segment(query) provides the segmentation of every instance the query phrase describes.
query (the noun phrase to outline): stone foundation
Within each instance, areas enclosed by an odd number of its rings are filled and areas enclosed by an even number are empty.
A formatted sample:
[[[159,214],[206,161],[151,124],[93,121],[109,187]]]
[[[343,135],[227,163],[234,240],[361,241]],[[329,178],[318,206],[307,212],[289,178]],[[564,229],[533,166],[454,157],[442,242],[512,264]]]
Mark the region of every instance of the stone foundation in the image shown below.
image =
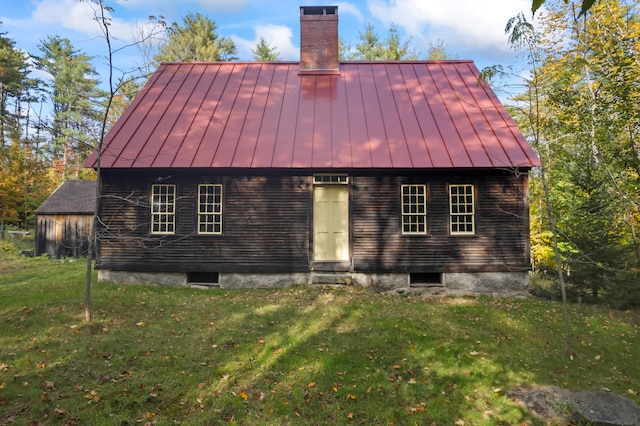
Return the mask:
[[[410,284],[411,275],[406,273],[396,273],[374,274],[341,272],[337,278],[332,277],[330,273],[219,273],[217,283],[188,283],[187,273],[124,272],[126,271],[98,270],[98,281],[128,284],[150,284],[180,287],[186,287],[195,284],[199,287],[208,287],[230,289],[279,288],[303,284],[332,284],[355,285],[383,292],[445,296],[478,295],[509,296],[523,293],[527,290],[529,276],[527,272],[442,273],[440,284]]]
[[[522,272],[492,272],[470,273],[447,273],[443,274],[443,287],[454,290],[462,290],[480,293],[500,293],[506,291],[524,291],[528,288],[529,274],[526,270]]]
[[[183,287],[187,286],[187,278],[186,273],[168,273],[146,272],[114,271],[116,270],[98,270],[98,282],[109,282],[125,284],[151,284],[178,287]]]
[[[262,274],[244,273],[220,273],[218,279],[218,283],[192,283],[201,287],[208,286],[218,288],[235,289],[276,288],[302,284],[306,284],[308,280],[308,273],[266,273]],[[98,282],[109,282],[125,284],[147,284],[180,287],[188,287],[192,284],[188,282],[187,273],[134,272],[107,270],[98,270]]]
[[[352,273],[353,283],[362,287],[369,288],[379,291],[388,291],[400,288],[409,288],[409,274],[403,273],[401,274],[383,273]]]
[[[307,284],[309,273],[265,273],[261,274],[247,273],[220,273],[220,288],[235,289],[273,288],[288,287],[294,285]]]

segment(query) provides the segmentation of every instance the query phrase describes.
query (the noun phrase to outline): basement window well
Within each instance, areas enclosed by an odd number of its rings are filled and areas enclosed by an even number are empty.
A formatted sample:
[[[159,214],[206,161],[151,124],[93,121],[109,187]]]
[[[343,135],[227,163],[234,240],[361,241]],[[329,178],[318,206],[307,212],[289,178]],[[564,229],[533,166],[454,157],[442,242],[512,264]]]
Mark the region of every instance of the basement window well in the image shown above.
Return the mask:
[[[190,284],[215,285],[219,284],[219,272],[187,272],[187,283]]]
[[[428,287],[443,286],[442,277],[442,273],[410,273],[410,286],[415,287]]]

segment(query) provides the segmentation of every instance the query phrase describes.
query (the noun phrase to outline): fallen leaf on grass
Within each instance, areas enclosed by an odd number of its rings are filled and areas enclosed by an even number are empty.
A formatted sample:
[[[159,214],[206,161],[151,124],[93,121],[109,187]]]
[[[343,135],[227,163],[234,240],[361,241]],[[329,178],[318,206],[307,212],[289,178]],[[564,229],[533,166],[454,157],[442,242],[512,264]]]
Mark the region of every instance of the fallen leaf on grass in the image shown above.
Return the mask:
[[[100,397],[98,396],[96,390],[92,391],[89,394],[85,395],[84,396],[85,399],[88,399],[88,403],[96,403],[100,401]]]
[[[355,416],[355,415],[353,412],[349,412],[347,415],[347,417],[351,420],[353,420]]]
[[[421,403],[421,404],[415,407],[411,407],[413,408],[409,409],[409,413],[414,414],[412,413],[421,412],[427,411],[424,403]]]
[[[239,392],[238,396],[244,400],[247,400],[248,399],[248,395],[243,391]]]
[[[5,363],[0,363],[0,371],[7,371],[9,367],[9,365]]]

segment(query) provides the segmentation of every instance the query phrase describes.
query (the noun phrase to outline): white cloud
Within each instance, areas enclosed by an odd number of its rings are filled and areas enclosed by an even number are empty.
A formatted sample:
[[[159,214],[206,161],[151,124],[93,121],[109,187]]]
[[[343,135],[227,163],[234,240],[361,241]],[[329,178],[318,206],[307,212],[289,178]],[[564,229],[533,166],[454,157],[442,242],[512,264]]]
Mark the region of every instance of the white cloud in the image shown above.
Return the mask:
[[[72,0],[44,0],[37,3],[35,8],[32,13],[32,19],[39,25],[47,25],[58,26],[70,30],[77,31],[83,34],[88,35],[96,36],[100,34],[100,30],[94,19],[94,12],[91,4]]]
[[[75,0],[40,0],[31,14],[32,25],[47,28],[47,32],[60,35],[64,37],[73,38],[72,43],[81,49],[102,52],[107,50],[103,40],[104,36],[101,25],[97,21],[100,12],[95,4],[88,2],[82,2]],[[154,32],[158,32],[159,28],[147,20],[135,20],[127,21],[113,16],[106,10],[106,15],[110,22],[109,31],[113,49],[129,45],[143,33],[147,35]],[[59,29],[67,30],[67,34]],[[78,44],[78,38],[82,43]]]
[[[250,4],[251,0],[163,0],[115,0],[122,6],[148,10],[151,9],[166,10],[175,7],[183,11],[193,9],[201,9],[213,12],[233,12],[241,10]]]
[[[241,59],[249,60],[253,60],[253,55],[250,50],[255,50],[256,45],[262,36],[270,46],[275,46],[279,54],[281,60],[298,60],[299,56],[299,48],[292,44],[293,33],[291,28],[284,26],[267,24],[269,25],[259,25],[255,26],[255,38],[252,40],[244,39],[236,35],[232,35],[231,37],[238,47],[239,51],[239,55]]]
[[[504,32],[507,20],[521,12],[530,10],[530,0],[428,0],[367,0],[370,12],[376,18],[388,25],[394,23],[400,26],[418,42],[434,41],[441,38],[451,49],[474,50],[489,51],[494,50],[505,51],[509,50]]]
[[[36,7],[32,13],[32,19],[36,25],[45,26],[57,27],[76,32],[89,37],[99,37],[103,35],[101,27],[96,20],[99,11],[94,3],[86,2],[80,2],[76,0],[42,0],[36,4]],[[131,40],[136,24],[127,22],[123,20],[110,16],[109,12],[106,12],[106,16],[110,19],[110,25],[109,29],[111,34],[114,38],[126,41]]]
[[[344,2],[339,2],[335,3],[338,7],[338,11],[339,15],[351,15],[356,18],[359,23],[364,23],[364,17],[360,10],[354,5],[350,3]]]

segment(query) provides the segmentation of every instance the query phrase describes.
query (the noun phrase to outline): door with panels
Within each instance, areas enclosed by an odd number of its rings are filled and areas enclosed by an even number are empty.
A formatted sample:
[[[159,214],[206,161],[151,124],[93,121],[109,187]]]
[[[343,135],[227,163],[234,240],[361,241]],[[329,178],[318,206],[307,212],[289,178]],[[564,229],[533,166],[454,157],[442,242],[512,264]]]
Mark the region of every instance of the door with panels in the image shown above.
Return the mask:
[[[313,191],[313,262],[333,262],[348,263],[350,259],[349,232],[349,180],[347,175],[315,175],[313,178],[314,182]]]

